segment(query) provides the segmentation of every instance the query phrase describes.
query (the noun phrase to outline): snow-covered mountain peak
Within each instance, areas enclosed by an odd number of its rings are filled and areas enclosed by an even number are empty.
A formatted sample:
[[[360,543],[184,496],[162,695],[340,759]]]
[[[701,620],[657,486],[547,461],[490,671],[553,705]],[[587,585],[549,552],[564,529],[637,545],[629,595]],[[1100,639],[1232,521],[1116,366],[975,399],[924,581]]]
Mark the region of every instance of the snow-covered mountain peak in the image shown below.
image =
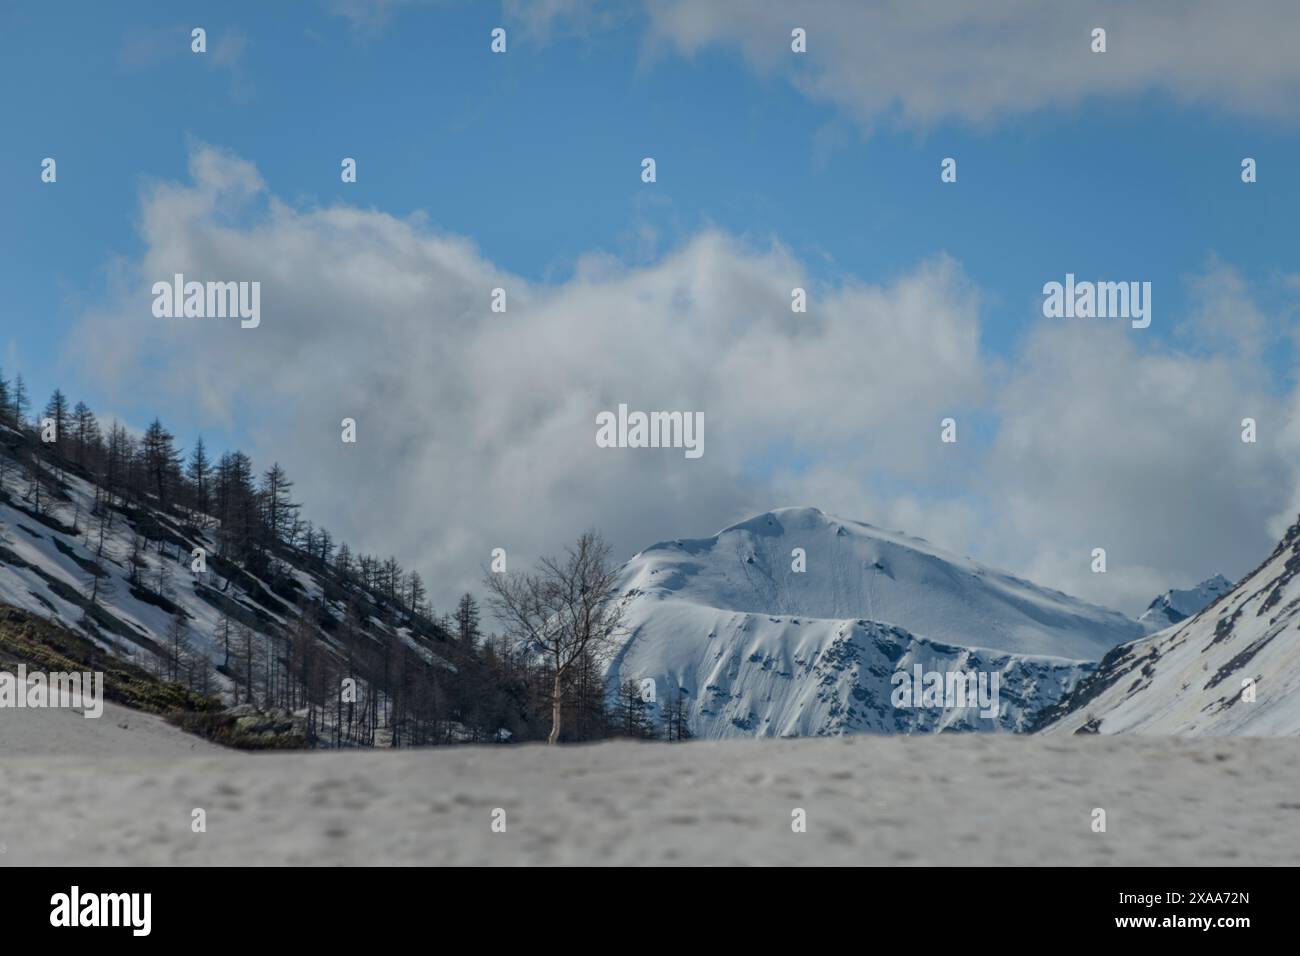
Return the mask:
[[[1217,574],[1190,589],[1170,589],[1155,599],[1138,619],[1153,633],[1195,615],[1232,589],[1233,583],[1223,576]]]
[[[1013,653],[1055,656],[1093,662],[1117,644],[1144,634],[1142,627],[1125,615],[1077,600],[934,546],[922,539],[833,516],[813,507],[771,510],[730,526],[708,538],[665,541],[643,550],[624,566],[623,589],[661,599],[669,598],[737,612],[833,619],[864,619],[897,626],[929,639]]]
[[[775,509],[730,526],[708,538],[667,540],[639,552],[622,568],[619,585],[626,612],[627,638],[611,666],[612,683],[650,678],[663,696],[683,694],[695,733],[702,736],[830,734],[861,731],[910,733],[943,730],[1015,730],[1075,685],[1109,649],[1144,633],[1138,622],[939,549],[925,541],[806,507]],[[893,705],[890,679],[918,667],[927,672],[998,674],[1002,704],[996,718],[983,717],[969,708],[923,709]]]

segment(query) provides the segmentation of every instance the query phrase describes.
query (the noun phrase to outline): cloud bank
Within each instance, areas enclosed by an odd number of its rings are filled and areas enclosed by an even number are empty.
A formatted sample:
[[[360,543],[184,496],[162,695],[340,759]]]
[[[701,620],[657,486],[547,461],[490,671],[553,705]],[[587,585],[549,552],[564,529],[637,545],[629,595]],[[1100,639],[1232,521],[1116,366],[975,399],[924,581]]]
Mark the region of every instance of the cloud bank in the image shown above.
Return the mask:
[[[781,244],[707,231],[651,263],[633,266],[593,251],[565,282],[535,285],[488,260],[466,239],[376,211],[349,207],[295,208],[269,193],[254,164],[202,145],[191,154],[189,182],[157,184],[142,196],[140,224],[145,253],[129,267],[126,295],[84,318],[68,346],[82,370],[110,393],[144,387],[165,420],[241,424],[260,469],[278,459],[288,470],[308,516],[364,550],[394,554],[424,574],[440,607],[477,583],[492,548],[504,547],[515,567],[555,550],[587,526],[601,528],[622,558],[660,539],[707,534],[759,510],[799,503],[919,535],[1092,600],[1135,611],[1161,590],[1219,572],[1241,574],[1263,557],[1300,498],[1300,399],[1274,384],[1258,358],[1268,323],[1252,322],[1249,347],[1177,350],[1156,347],[1124,323],[1044,321],[1015,356],[1000,360],[982,348],[980,293],[951,258],[926,260],[887,285],[867,284],[848,274],[819,287]],[[692,461],[673,449],[603,449],[595,446],[596,414],[625,402],[632,408],[701,411],[705,417],[705,455]],[[262,325],[246,331],[235,320],[154,318],[150,286],[179,272],[194,280],[260,280]],[[1193,286],[1206,309],[1260,315],[1237,273],[1217,262]],[[1199,346],[1213,325],[1204,309],[1187,319],[1187,336]],[[941,418],[958,418],[958,444],[939,442]],[[1259,419],[1259,443],[1240,442],[1240,419]],[[1090,550],[1107,547],[1109,573],[1090,573]],[[791,313],[793,287],[808,289],[808,314]],[[358,444],[339,441],[343,417],[358,421]],[[506,289],[507,312],[490,311],[493,288]]]

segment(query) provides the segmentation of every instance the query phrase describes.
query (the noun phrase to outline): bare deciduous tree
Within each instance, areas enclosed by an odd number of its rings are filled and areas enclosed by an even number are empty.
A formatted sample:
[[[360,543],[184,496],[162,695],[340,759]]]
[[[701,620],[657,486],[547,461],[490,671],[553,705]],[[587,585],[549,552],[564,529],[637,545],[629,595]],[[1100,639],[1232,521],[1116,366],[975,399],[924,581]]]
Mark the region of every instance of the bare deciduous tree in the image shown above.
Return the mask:
[[[608,650],[622,628],[623,609],[613,593],[617,568],[610,564],[609,547],[595,530],[583,533],[563,558],[542,558],[535,573],[486,573],[485,584],[489,592],[488,604],[509,637],[526,644],[546,659],[552,671],[552,726],[547,743],[557,744],[561,733],[563,690],[571,668],[587,654],[599,656]]]

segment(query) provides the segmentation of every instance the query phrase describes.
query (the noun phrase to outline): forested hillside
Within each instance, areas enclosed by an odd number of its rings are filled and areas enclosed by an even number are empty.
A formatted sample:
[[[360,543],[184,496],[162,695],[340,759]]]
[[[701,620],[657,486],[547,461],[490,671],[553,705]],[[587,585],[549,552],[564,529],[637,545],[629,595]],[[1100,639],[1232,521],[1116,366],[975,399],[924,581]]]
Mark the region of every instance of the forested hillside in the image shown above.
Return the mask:
[[[293,481],[276,462],[260,469],[239,449],[212,453],[199,437],[185,450],[159,420],[137,435],[118,422],[101,422],[90,408],[57,391],[35,416],[23,380],[0,377],[0,601],[43,618],[160,680],[217,700],[243,731],[300,738],[315,746],[404,746],[464,742],[544,739],[549,726],[551,681],[544,661],[484,630],[475,598],[467,593],[452,612],[440,614],[430,605],[422,576],[391,557],[359,553],[307,518],[293,496]],[[567,739],[589,739],[614,733],[617,716],[606,712],[603,684],[594,660],[566,682]],[[634,702],[623,720],[638,736],[650,735],[648,719]]]

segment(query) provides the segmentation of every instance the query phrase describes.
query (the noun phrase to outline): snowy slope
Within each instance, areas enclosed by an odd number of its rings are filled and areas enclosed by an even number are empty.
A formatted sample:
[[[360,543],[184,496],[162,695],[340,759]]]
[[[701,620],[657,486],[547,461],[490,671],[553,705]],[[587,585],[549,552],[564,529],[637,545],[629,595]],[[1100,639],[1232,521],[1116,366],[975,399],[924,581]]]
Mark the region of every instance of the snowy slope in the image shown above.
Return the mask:
[[[38,517],[23,501],[15,482],[0,488],[0,602],[32,612],[85,635],[105,649],[147,667],[164,643],[175,608],[186,618],[191,644],[215,663],[222,660],[221,621],[226,610],[261,634],[283,634],[299,614],[299,602],[307,599],[322,600],[335,619],[342,619],[345,607],[341,600],[327,600],[320,576],[290,567],[290,588],[279,588],[242,569],[233,580],[217,570],[215,535],[153,512],[149,517],[165,530],[161,549],[154,540],[141,556],[140,584],[130,583],[129,558],[138,530],[126,513],[115,512],[98,559],[98,523],[89,515],[94,501],[94,485],[69,474],[63,483],[67,500],[60,503],[59,517]],[[431,663],[440,662],[437,654],[408,627],[397,627],[394,632],[410,649]],[[190,571],[191,548],[203,546],[209,553],[209,570],[198,575]],[[91,574],[101,576],[98,606],[88,619]],[[231,682],[220,672],[214,674],[215,690],[226,690]],[[384,627],[378,619],[370,620],[372,627]]]
[[[364,616],[362,638],[371,641],[400,641],[409,652],[430,665],[455,670],[442,656],[439,644],[406,613],[385,614],[383,597],[359,587],[344,591],[322,565],[294,555],[278,560],[282,580],[270,581],[220,558],[215,526],[205,520],[202,528],[177,512],[144,507],[132,510],[105,506],[96,518],[97,486],[70,470],[60,472],[58,481],[47,481],[39,511],[32,494],[31,473],[5,448],[19,437],[11,428],[0,426],[0,567],[0,602],[32,613],[90,639],[98,647],[148,670],[166,647],[168,630],[174,620],[183,620],[189,645],[213,664],[210,687],[202,689],[230,701],[233,682],[224,668],[223,619],[249,626],[262,647],[273,639],[283,643],[308,606],[337,622],[343,620],[351,599]],[[315,630],[323,654],[344,656],[342,641],[324,627]],[[191,552],[197,546],[207,551],[207,571],[191,571]],[[139,569],[132,575],[132,552]]]
[[[856,731],[917,732],[944,729],[1021,729],[1036,711],[1068,691],[1111,647],[1145,633],[1136,621],[942,551],[921,540],[829,516],[814,508],[789,508],[763,514],[707,538],[659,543],[635,556],[623,569],[619,587],[625,603],[627,637],[610,670],[615,682],[653,678],[661,701],[683,688],[695,734],[707,737],[750,735],[814,735]],[[911,672],[917,663],[925,670],[998,672],[1002,710],[996,721],[979,717],[972,708],[895,708],[891,701],[891,678],[898,668]],[[803,549],[807,570],[793,571],[793,549]]]
[[[0,716],[0,748],[7,758],[30,755],[173,758],[187,755],[219,753],[221,748],[173,726],[160,717],[127,708],[111,702],[104,702],[101,717],[86,719],[80,710],[58,708],[6,709]]]
[[[1300,560],[1300,526],[1292,526],[1271,556],[1232,590],[1194,616],[1159,633],[1118,648],[1104,659],[1097,673],[1045,717],[1047,733],[1116,733],[1279,736],[1300,734]],[[1254,682],[1254,701],[1249,700],[1242,684],[1248,679]]]
[[[1149,633],[1154,633],[1195,615],[1233,587],[1232,583],[1221,575],[1215,575],[1189,590],[1171,589],[1155,599],[1138,619],[1147,629]]]

